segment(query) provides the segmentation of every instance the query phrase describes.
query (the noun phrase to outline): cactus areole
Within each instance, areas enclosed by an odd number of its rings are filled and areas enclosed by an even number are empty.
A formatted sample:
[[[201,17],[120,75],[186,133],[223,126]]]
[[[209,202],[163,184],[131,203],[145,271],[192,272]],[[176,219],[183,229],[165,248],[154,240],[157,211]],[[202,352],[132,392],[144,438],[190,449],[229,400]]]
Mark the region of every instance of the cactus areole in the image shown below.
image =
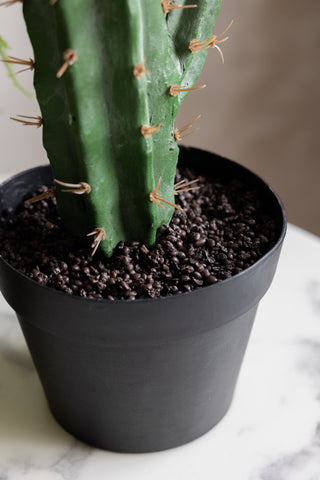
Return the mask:
[[[41,112],[44,145],[56,180],[55,190],[59,212],[66,228],[77,237],[93,236],[93,245],[109,256],[119,241],[136,240],[151,246],[155,241],[157,229],[171,220],[174,209],[174,181],[179,149],[175,132],[175,120],[180,104],[192,89],[203,67],[208,47],[215,46],[212,31],[222,0],[182,0],[176,4],[171,0],[23,0],[23,12],[34,53],[34,83]],[[86,189],[80,188],[83,184],[90,186]]]

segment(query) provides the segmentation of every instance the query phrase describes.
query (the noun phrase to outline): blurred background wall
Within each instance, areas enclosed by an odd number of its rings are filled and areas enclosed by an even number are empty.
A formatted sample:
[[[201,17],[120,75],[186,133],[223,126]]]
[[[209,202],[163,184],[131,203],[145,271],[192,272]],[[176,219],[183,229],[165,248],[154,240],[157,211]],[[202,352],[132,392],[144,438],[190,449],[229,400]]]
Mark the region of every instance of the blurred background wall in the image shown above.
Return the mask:
[[[213,151],[233,159],[252,169],[263,177],[277,190],[286,206],[289,221],[320,235],[320,187],[320,164],[319,160],[320,142],[320,0],[222,0],[222,7],[214,32],[219,35],[233,18],[234,24],[229,32],[229,41],[222,45],[225,58],[223,66],[217,50],[210,50],[205,68],[197,84],[207,83],[207,89],[190,94],[180,110],[176,125],[180,128],[201,112],[202,117],[198,122],[200,131],[186,138],[184,143]],[[0,114],[1,150],[0,173],[15,172],[25,168],[46,162],[46,155],[41,146],[41,129],[22,127],[7,119],[13,114],[39,115],[39,110],[36,101],[25,97],[13,87],[3,66],[0,71]],[[10,44],[12,55],[23,58],[32,56],[32,51],[26,34],[21,12],[21,4],[0,10],[0,33]],[[32,75],[27,72],[20,75],[19,79],[28,90],[32,91]]]

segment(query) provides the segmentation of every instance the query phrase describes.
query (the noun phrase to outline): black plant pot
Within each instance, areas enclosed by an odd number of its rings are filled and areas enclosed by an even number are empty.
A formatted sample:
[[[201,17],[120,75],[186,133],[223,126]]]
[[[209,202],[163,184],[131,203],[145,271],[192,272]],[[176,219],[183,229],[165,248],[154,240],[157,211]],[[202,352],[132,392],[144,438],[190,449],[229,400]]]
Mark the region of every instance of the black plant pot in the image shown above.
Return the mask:
[[[277,224],[278,238],[276,245],[254,265],[237,275],[222,282],[187,293],[165,298],[129,301],[90,300],[70,295],[42,286],[18,272],[1,258],[0,264],[0,285],[4,296],[16,313],[41,380],[52,413],[60,424],[79,439],[101,448],[122,452],[145,452],[163,450],[189,442],[211,429],[225,414],[229,408],[259,301],[268,288],[274,275],[286,227],[285,213],[279,198],[260,178],[238,164],[207,152],[191,148],[183,148],[180,157],[180,164],[196,166],[200,173],[209,172],[219,176],[239,177],[257,188],[265,209],[270,212]],[[15,207],[25,195],[40,185],[52,183],[50,167],[39,167],[22,173],[5,182],[0,188],[0,210],[8,206]]]

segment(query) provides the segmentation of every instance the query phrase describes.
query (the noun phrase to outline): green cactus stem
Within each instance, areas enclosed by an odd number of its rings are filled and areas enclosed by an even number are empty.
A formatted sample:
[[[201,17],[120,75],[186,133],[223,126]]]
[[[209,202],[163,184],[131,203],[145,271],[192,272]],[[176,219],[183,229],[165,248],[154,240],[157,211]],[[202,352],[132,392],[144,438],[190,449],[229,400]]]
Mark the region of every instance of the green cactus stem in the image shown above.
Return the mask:
[[[174,209],[174,179],[178,155],[177,134],[174,123],[180,104],[193,88],[205,61],[208,46],[213,46],[211,34],[222,0],[181,0],[179,5],[167,0],[23,0],[23,11],[35,58],[34,83],[41,111],[43,127],[43,139],[56,181],[56,195],[60,214],[67,230],[82,238],[94,234],[93,250],[98,246],[109,257],[118,242],[124,240],[137,240],[149,245],[154,244],[158,227],[170,222]],[[90,186],[90,193],[76,194],[65,189],[63,184],[80,185],[84,182]],[[191,52],[190,41],[210,41],[207,47]]]

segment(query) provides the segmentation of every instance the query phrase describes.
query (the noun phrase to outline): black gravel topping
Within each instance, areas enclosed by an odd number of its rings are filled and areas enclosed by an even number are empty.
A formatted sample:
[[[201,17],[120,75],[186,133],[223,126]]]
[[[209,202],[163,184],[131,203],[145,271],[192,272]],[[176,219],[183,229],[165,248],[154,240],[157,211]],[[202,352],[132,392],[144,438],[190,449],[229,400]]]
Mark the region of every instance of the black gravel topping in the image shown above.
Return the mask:
[[[170,225],[165,225],[159,229],[156,245],[150,248],[138,242],[119,242],[111,259],[106,259],[98,255],[90,256],[90,237],[87,246],[81,245],[64,230],[57,212],[55,198],[33,204],[26,203],[15,213],[8,209],[2,213],[0,220],[0,255],[15,268],[41,284],[75,295],[91,298],[123,299],[148,298],[173,295],[216,283],[239,273],[253,264],[273,246],[276,240],[276,224],[262,209],[256,192],[245,187],[239,180],[225,181],[209,180],[202,176],[197,177],[191,170],[177,171],[176,183],[183,179],[192,180],[199,177],[200,189],[182,193],[176,196],[176,203],[183,208],[183,212],[176,211]],[[43,193],[47,187],[42,187],[35,194]]]

